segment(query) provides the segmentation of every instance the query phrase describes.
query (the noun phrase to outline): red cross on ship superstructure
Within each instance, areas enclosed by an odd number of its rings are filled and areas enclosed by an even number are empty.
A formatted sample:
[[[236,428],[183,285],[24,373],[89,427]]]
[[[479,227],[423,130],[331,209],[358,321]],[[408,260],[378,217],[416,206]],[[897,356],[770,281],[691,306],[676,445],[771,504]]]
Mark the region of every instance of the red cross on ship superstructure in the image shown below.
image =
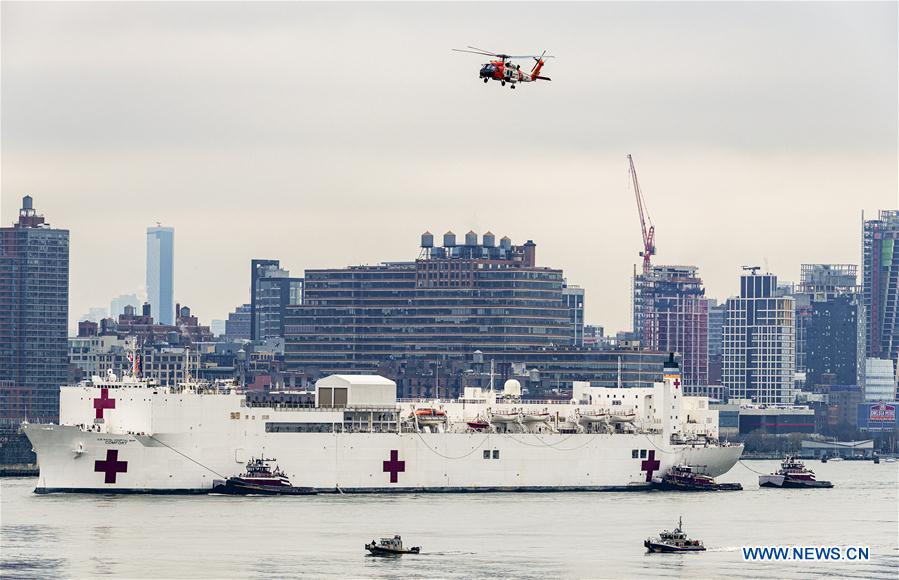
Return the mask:
[[[100,397],[93,400],[93,406],[95,410],[95,419],[104,419],[104,409],[114,409],[116,405],[115,399],[109,398],[108,388],[101,388],[101,393]]]

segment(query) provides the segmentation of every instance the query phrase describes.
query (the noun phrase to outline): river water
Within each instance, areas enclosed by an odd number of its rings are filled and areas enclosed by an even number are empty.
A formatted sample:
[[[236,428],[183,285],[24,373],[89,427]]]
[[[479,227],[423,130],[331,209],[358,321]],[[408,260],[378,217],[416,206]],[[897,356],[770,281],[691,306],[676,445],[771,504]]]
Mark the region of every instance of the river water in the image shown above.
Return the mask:
[[[778,466],[775,461],[746,461],[718,480],[742,482],[745,491],[709,493],[646,492],[336,495],[290,497],[33,495],[36,479],[0,479],[0,566],[3,578],[112,576],[129,578],[416,577],[463,578],[504,577],[531,578],[561,577],[792,578],[822,577],[899,578],[899,463],[841,462],[809,463],[821,479],[834,481],[834,489],[800,490],[759,489],[754,471],[771,472]],[[805,545],[870,546],[870,562],[800,562],[762,563],[742,561],[741,545]],[[648,536],[675,524],[681,514],[689,536],[705,540],[708,552],[689,554],[646,554],[641,542]],[[363,544],[375,537],[400,533],[408,545],[422,545],[422,555],[387,559],[364,556]]]

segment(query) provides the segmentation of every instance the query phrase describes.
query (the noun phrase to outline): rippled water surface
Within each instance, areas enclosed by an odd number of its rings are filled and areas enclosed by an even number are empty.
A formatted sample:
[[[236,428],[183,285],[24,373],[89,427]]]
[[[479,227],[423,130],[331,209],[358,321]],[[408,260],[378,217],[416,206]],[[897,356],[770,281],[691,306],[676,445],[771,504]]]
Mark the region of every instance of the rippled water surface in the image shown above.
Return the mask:
[[[465,578],[495,576],[525,578],[567,577],[794,578],[817,576],[893,579],[899,577],[899,533],[897,495],[899,464],[862,462],[810,463],[820,477],[836,483],[831,490],[759,490],[756,475],[739,463],[722,481],[741,481],[745,491],[698,494],[665,492],[366,495],[327,495],[296,497],[34,495],[35,479],[0,479],[0,561],[3,578],[108,576],[133,578],[250,577],[422,577]],[[866,563],[752,563],[742,561],[740,545],[870,545],[871,560]],[[704,554],[645,555],[642,540],[673,524],[682,513],[688,534],[703,539],[710,550]],[[376,537],[400,532],[407,544],[422,545],[422,555],[391,559],[365,557],[362,544]],[[776,469],[776,461],[745,462],[752,469],[767,472]]]

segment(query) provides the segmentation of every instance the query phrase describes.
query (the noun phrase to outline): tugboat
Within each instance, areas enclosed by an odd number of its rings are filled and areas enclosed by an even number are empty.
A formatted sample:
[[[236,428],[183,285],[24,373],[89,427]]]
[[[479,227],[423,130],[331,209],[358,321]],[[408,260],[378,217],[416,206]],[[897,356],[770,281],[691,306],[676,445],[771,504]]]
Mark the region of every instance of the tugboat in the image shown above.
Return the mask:
[[[373,556],[397,556],[405,554],[420,554],[420,547],[417,546],[406,549],[403,546],[402,540],[400,535],[396,535],[392,538],[382,538],[377,542],[374,540],[364,546]]]
[[[701,540],[690,540],[682,529],[682,518],[679,518],[678,526],[672,531],[663,530],[657,538],[648,538],[643,542],[649,553],[697,552],[706,550]]]
[[[653,483],[658,489],[673,491],[735,491],[744,489],[740,483],[716,483],[713,478],[696,467],[684,464],[672,466],[662,477],[653,477]]]
[[[311,488],[299,487],[292,486],[286,475],[275,465],[274,470],[269,466],[277,460],[263,458],[251,458],[246,467],[246,472],[239,476],[231,477],[226,480],[215,480],[211,493],[234,495],[312,495],[317,493]]]
[[[806,467],[801,461],[788,455],[783,461],[779,470],[773,474],[769,475],[759,475],[759,487],[790,488],[832,488],[833,484],[828,481],[817,481],[814,472]]]

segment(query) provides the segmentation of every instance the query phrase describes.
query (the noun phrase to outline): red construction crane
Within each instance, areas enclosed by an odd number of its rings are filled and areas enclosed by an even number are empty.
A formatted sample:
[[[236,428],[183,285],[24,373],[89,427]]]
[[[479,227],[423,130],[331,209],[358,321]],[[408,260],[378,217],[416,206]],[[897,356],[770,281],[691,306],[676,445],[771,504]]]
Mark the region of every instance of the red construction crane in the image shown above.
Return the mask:
[[[642,192],[640,188],[632,156],[628,153],[627,158],[629,162],[629,170],[636,199],[640,219],[644,249],[638,254],[643,257],[643,273],[648,275],[651,265],[651,256],[655,254],[656,250],[654,242],[654,226],[648,212]],[[647,229],[647,222],[649,222],[649,226]]]

